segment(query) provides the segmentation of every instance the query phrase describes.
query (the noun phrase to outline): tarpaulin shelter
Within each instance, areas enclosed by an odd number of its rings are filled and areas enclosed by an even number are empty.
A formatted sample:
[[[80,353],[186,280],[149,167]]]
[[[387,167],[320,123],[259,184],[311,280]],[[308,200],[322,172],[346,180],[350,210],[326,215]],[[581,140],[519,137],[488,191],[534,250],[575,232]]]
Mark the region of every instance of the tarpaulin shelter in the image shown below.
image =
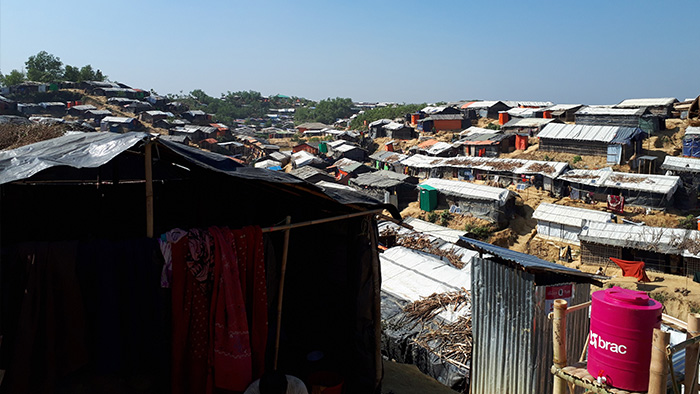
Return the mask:
[[[169,392],[168,307],[169,297],[160,290],[157,276],[153,279],[152,255],[132,255],[137,242],[147,242],[174,228],[241,227],[255,225],[265,230],[268,289],[276,288],[282,274],[282,260],[287,256],[279,354],[279,369],[303,378],[314,367],[306,357],[312,351],[323,351],[325,367],[341,373],[348,393],[379,392],[381,379],[379,289],[380,278],[377,251],[377,232],[373,214],[385,208],[398,218],[396,209],[356,192],[316,187],[288,174],[242,166],[228,157],[163,140],[144,133],[133,132],[124,134],[92,133],[68,135],[0,153],[0,260],[2,348],[0,352],[0,369],[8,369],[4,381],[22,379],[15,372],[30,373],[24,380],[43,392],[81,385],[96,392],[110,389],[109,383],[126,384],[138,376],[138,383],[150,387],[152,392]],[[95,319],[82,329],[94,336],[110,338],[109,342],[130,345],[126,347],[91,348],[91,343],[82,343],[88,356],[68,370],[65,360],[72,352],[53,352],[47,348],[35,348],[37,362],[51,358],[54,363],[25,371],[12,370],[14,344],[29,328],[18,326],[26,277],[24,264],[13,259],[14,251],[39,244],[56,249],[72,243],[95,246],[105,251],[99,258],[112,260],[110,267],[132,267],[130,273],[103,276],[121,290],[109,298],[124,319],[109,327]],[[34,343],[46,343],[49,339],[61,349],[72,348],[66,338],[37,331]],[[143,360],[137,365],[113,365],[105,370],[98,360],[127,360]],[[146,318],[163,324],[157,327],[146,326],[130,331],[130,324]],[[149,305],[154,308],[137,316],[128,308]],[[129,287],[138,286],[149,294],[138,300]],[[268,292],[269,305],[277,304],[276,291]],[[60,324],[62,317],[43,315],[47,321]],[[279,226],[291,217],[290,226]],[[271,329],[276,318],[271,311]]]

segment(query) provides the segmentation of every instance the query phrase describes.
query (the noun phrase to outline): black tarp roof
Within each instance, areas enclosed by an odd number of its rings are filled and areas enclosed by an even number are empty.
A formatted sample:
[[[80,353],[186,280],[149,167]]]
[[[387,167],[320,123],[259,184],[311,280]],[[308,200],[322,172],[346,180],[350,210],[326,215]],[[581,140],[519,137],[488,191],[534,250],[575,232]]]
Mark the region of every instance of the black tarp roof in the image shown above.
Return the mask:
[[[0,185],[27,179],[49,168],[65,166],[79,169],[100,167],[128,150],[141,150],[151,136],[144,132],[130,132],[122,134],[104,132],[71,134],[6,151],[0,151]],[[313,194],[321,193],[341,204],[387,209],[395,218],[400,219],[399,211],[390,204],[384,204],[370,196],[362,193],[318,187],[287,173],[243,166],[226,156],[166,140],[155,138],[156,150],[164,149],[172,152],[186,161],[203,169],[225,174],[240,179],[298,186]]]

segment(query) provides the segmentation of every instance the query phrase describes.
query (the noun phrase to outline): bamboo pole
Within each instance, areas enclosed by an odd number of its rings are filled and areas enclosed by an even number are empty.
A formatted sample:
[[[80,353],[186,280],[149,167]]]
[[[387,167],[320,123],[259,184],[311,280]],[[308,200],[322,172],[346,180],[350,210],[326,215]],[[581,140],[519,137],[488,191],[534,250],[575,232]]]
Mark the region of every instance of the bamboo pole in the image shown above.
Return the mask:
[[[696,343],[686,347],[685,360],[685,377],[684,384],[685,388],[684,392],[687,394],[692,393],[697,394],[698,390],[698,379],[697,374],[699,345]],[[700,335],[700,314],[694,313],[688,314],[687,337],[689,339]]]
[[[279,226],[274,226],[263,228],[261,229],[263,233],[285,230],[302,227],[319,224],[341,220],[362,216],[369,215],[377,214],[383,212],[383,209],[377,209],[373,210],[358,212],[327,218],[312,220],[293,224],[289,223]]]
[[[273,370],[277,370],[278,362],[281,327],[282,312],[283,296],[287,262],[289,242],[290,228],[286,228],[284,234],[283,250],[280,274],[278,296],[277,315],[274,358],[273,361]],[[289,226],[291,222],[291,216],[286,216],[285,225]]]
[[[565,367],[567,363],[566,354],[566,317],[568,302],[562,299],[556,299],[553,306],[554,311],[553,324],[553,359],[554,367],[559,368]],[[557,375],[554,379],[553,390],[553,394],[566,394],[567,390],[567,385],[566,381]]]
[[[668,367],[666,359],[666,350],[670,340],[670,333],[665,332],[655,328],[653,331],[653,340],[652,344],[649,383],[649,387],[648,394],[665,394],[667,385]]]
[[[379,388],[383,377],[383,359],[381,353],[381,277],[380,264],[378,254],[378,240],[376,232],[374,230],[377,226],[370,226],[370,236],[372,259],[372,266],[373,284],[375,296],[373,312],[375,321],[374,325],[375,331],[375,388]]]
[[[152,156],[152,147],[153,143],[150,141],[145,144],[145,164],[146,198],[146,217],[147,221],[146,226],[147,237],[152,238],[154,235],[154,227],[153,192]]]

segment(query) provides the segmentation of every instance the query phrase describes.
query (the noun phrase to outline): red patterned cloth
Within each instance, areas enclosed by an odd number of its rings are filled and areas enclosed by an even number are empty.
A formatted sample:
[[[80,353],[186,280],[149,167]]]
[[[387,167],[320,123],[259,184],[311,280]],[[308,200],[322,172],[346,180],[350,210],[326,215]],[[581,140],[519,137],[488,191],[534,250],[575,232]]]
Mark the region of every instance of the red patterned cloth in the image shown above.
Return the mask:
[[[645,271],[645,263],[641,261],[626,261],[611,257],[610,259],[621,268],[623,272],[623,276],[629,276],[637,278],[639,282],[651,282],[647,275]]]
[[[252,380],[250,342],[244,297],[240,287],[238,260],[236,252],[231,243],[232,236],[230,230],[213,227],[209,229],[216,241],[214,279],[214,288],[211,307],[213,313],[211,326],[213,330],[211,355],[213,364],[213,383],[216,388],[235,391],[244,391]]]
[[[613,195],[608,195],[607,198],[607,208],[613,212],[616,213],[620,214],[624,213],[624,198],[623,196]]]

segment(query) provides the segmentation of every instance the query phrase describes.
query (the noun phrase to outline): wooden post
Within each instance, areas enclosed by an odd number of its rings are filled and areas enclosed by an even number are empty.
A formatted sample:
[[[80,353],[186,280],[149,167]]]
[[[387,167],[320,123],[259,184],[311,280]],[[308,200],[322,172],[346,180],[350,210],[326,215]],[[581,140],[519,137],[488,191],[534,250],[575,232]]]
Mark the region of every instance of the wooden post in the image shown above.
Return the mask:
[[[687,394],[692,393],[697,394],[698,390],[698,378],[696,373],[698,365],[698,355],[699,345],[697,344],[690,345],[686,348],[685,359],[685,378],[684,382],[685,388],[684,392]],[[687,331],[687,338],[689,339],[700,335],[700,314],[694,313],[690,313],[688,316]]]
[[[554,300],[553,311],[553,363],[556,368],[561,368],[565,367],[567,363],[566,348],[566,316],[568,304],[566,300],[560,299]],[[553,394],[566,394],[567,390],[567,385],[566,381],[558,376],[554,376]]]
[[[152,238],[154,234],[153,189],[152,162],[152,142],[148,141],[145,146],[145,170],[146,192],[146,201],[147,237]]]
[[[666,350],[670,340],[670,333],[655,328],[653,331],[653,339],[651,353],[650,373],[648,394],[665,394],[667,385],[668,369],[666,353]]]
[[[273,370],[277,370],[279,353],[280,338],[281,328],[282,310],[284,286],[288,253],[290,230],[288,227],[284,232],[284,238],[282,258],[278,294],[277,317],[274,358],[273,361]],[[291,216],[286,217],[285,225],[289,226],[291,223]]]

